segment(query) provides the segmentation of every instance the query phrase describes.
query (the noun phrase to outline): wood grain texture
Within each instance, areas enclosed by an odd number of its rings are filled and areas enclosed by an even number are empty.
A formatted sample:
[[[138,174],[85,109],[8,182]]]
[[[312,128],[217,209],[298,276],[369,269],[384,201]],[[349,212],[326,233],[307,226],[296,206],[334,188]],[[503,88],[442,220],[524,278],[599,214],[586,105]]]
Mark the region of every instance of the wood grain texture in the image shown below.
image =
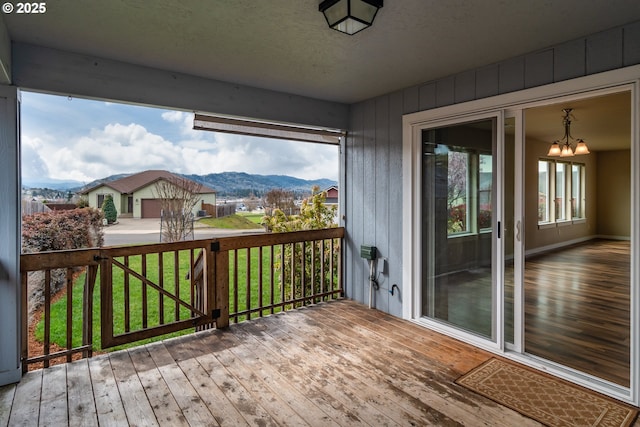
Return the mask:
[[[544,358],[608,380],[629,387],[630,362],[630,241],[595,240],[526,260],[525,268],[525,351]]]
[[[352,301],[340,300],[247,321],[222,330],[214,329],[68,364],[58,372],[62,386],[69,385],[68,396],[83,394],[83,404],[72,406],[72,398],[67,399],[69,420],[85,420],[91,425],[97,416],[100,425],[179,425],[187,422],[192,425],[385,426],[411,425],[430,426],[536,426],[540,424],[455,384],[459,376],[491,357],[489,353]],[[0,414],[10,413],[9,425],[33,425],[48,404],[43,388],[43,375],[43,370],[28,373],[14,391],[1,388]],[[51,375],[48,390],[60,388]],[[91,380],[77,381],[80,376]]]

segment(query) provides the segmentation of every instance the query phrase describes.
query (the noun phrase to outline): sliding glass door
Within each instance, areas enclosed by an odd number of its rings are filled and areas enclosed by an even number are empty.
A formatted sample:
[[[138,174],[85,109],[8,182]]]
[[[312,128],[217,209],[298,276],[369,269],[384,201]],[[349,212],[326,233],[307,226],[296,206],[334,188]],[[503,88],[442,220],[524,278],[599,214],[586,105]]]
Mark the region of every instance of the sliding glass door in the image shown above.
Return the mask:
[[[494,260],[497,221],[494,214],[496,204],[495,199],[496,177],[497,117],[482,119],[422,130],[422,266],[422,293],[421,310],[424,317],[444,325],[494,341],[496,337],[496,286]]]

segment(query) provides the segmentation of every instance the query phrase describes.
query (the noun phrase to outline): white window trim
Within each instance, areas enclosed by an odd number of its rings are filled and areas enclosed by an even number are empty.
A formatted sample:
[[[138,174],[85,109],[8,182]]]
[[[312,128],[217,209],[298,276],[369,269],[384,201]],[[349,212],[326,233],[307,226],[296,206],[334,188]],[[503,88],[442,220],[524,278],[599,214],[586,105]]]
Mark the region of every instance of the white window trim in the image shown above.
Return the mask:
[[[404,299],[403,308],[403,318],[416,321],[417,305],[416,295],[419,291],[421,277],[419,253],[420,237],[420,173],[421,169],[420,154],[420,130],[425,127],[436,127],[448,123],[457,123],[469,116],[499,110],[505,111],[509,109],[517,110],[555,103],[560,98],[567,101],[617,92],[630,89],[632,95],[631,108],[632,171],[631,200],[632,218],[640,217],[640,197],[635,196],[640,188],[640,150],[634,146],[640,143],[640,120],[638,116],[640,103],[640,65],[624,68],[497,96],[409,114],[403,116],[403,214],[403,247],[402,286]],[[528,358],[489,348],[489,350],[518,360],[523,363],[548,371],[581,385],[638,406],[640,402],[640,288],[639,284],[640,268],[640,250],[631,250],[631,294],[630,337],[631,382],[629,388],[620,387],[564,368],[540,363]],[[632,220],[631,239],[640,245],[640,226]]]

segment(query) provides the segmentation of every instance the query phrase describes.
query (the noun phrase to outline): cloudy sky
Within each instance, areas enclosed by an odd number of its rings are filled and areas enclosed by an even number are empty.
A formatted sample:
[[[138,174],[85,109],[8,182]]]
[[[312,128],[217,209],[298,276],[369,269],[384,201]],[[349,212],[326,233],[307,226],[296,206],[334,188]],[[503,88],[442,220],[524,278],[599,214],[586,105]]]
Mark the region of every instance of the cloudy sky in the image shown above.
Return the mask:
[[[193,130],[193,113],[182,112],[27,92],[23,92],[21,116],[22,126],[22,180],[73,180],[85,183],[114,174],[133,173],[149,169],[163,169],[178,173],[203,174],[233,171],[257,174],[271,174],[288,175],[306,179],[328,178],[338,181],[338,148],[334,146],[258,138]]]

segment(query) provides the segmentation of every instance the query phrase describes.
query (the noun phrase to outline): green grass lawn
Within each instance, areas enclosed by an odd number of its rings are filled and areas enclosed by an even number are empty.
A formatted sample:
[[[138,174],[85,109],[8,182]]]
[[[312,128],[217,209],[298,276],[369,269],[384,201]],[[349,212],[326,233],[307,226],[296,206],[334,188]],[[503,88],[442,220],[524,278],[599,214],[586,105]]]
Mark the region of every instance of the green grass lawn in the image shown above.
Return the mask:
[[[220,218],[204,218],[198,221],[200,222],[214,228],[231,229],[259,229],[263,227],[260,224],[263,214],[234,214]]]
[[[249,293],[251,307],[258,307],[260,297],[258,287],[259,263],[263,264],[263,283],[262,301],[267,304],[271,299],[270,272],[270,253],[264,250],[261,262],[257,248],[250,251],[249,281],[247,285],[247,249],[240,249],[237,258],[238,305],[234,308],[234,261],[233,250],[230,254],[230,312],[239,312],[247,309],[247,293]],[[168,297],[160,297],[158,291],[146,285],[146,322],[148,328],[160,324],[161,311],[164,316],[164,322],[168,323],[174,320],[178,311],[182,320],[190,318],[190,311],[184,307],[176,307],[176,303]],[[119,268],[113,267],[113,290],[114,334],[125,333],[125,273]],[[130,275],[129,283],[130,331],[143,329],[143,287],[141,281]],[[75,280],[72,298],[73,317],[72,334],[74,348],[82,344],[83,292],[85,277],[84,273]],[[66,324],[67,294],[51,306],[51,341],[66,347]],[[191,299],[190,282],[185,277],[189,270],[190,260],[190,251],[180,251],[177,276],[179,280],[178,291],[181,300],[189,303]],[[172,252],[164,254],[162,262],[163,278],[163,287],[176,295],[174,257]],[[98,279],[95,288],[93,302],[93,342],[95,350],[101,350],[100,339],[100,284]],[[152,282],[159,284],[158,277],[159,263],[157,254],[151,254],[146,257],[146,275]],[[110,349],[110,351],[133,346],[166,338],[191,333],[191,329]],[[130,256],[128,262],[129,267],[135,271],[142,272],[142,256]],[[280,300],[280,286],[277,274],[274,274],[274,286],[273,297],[276,302]],[[44,323],[42,319],[36,327],[35,333],[38,340],[44,340]],[[281,248],[276,247],[276,258]],[[126,262],[120,258],[119,262]]]
[[[250,221],[256,224],[261,225],[264,215],[265,217],[264,213],[239,212],[241,213],[236,214],[238,215],[249,220]]]

